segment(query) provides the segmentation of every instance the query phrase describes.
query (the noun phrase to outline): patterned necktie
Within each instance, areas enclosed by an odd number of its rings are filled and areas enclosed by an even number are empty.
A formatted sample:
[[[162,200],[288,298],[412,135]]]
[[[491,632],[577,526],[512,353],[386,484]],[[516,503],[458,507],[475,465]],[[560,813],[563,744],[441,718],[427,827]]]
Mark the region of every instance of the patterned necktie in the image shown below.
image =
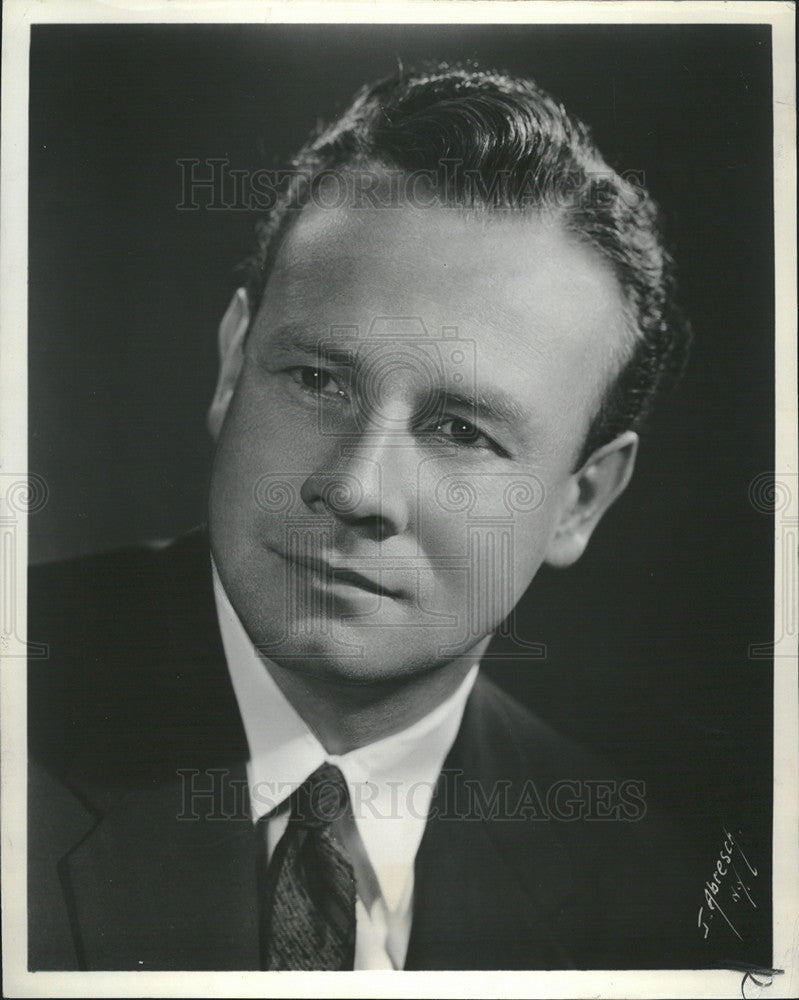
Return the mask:
[[[353,970],[355,945],[355,879],[349,854],[330,826],[348,811],[349,797],[345,780],[338,767],[324,762],[292,795],[289,823],[269,863],[261,897],[263,902],[261,942],[262,968],[268,970]],[[266,824],[263,819],[259,824],[263,847],[266,842]]]

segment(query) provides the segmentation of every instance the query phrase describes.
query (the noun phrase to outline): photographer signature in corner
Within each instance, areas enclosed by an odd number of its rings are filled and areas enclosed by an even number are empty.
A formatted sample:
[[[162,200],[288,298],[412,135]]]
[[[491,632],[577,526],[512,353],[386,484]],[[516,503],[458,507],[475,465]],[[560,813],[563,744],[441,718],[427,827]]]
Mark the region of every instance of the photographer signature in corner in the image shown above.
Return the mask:
[[[725,838],[718,855],[713,873],[704,886],[704,904],[700,906],[698,913],[698,926],[704,929],[704,938],[708,937],[710,926],[716,913],[720,915],[739,940],[743,939],[730,918],[735,915],[735,908],[742,904],[758,909],[752,894],[752,880],[758,876],[758,871],[749,861],[737,840],[725,827],[724,832]]]

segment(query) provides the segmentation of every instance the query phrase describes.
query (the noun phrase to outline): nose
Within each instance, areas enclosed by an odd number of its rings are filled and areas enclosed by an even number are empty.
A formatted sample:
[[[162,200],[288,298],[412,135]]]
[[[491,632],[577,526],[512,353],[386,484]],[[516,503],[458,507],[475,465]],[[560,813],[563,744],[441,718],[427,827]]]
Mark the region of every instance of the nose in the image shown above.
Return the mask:
[[[307,477],[301,488],[301,498],[308,508],[318,513],[331,513],[341,522],[365,538],[381,541],[404,532],[409,524],[411,512],[410,499],[415,482],[415,472],[407,458],[413,449],[412,444],[395,432],[379,428],[372,428],[364,431],[350,442],[339,444],[337,452],[328,465],[320,468]]]

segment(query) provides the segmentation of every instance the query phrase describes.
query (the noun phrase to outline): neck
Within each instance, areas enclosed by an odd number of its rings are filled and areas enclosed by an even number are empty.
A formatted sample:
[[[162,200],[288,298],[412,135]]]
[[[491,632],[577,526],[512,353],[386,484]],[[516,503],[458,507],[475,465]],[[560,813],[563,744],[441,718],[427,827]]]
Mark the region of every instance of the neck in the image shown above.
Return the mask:
[[[489,635],[465,654],[435,669],[412,677],[366,684],[358,684],[310,675],[283,667],[271,660],[265,661],[271,675],[287,699],[313,732],[328,753],[340,755],[406,729],[432,711],[455,692],[473,664],[479,660],[490,642]]]

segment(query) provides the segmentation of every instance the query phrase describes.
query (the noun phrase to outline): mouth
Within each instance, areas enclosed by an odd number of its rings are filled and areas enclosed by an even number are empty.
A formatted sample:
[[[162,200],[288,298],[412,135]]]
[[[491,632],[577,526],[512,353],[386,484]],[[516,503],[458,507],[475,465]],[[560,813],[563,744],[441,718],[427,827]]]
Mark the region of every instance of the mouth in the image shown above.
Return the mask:
[[[357,588],[368,593],[393,599],[399,599],[402,595],[401,591],[390,589],[379,582],[356,571],[342,566],[335,566],[323,560],[312,557],[302,556],[288,556],[283,553],[279,552],[284,560],[318,576],[325,585],[333,585],[342,584]]]

